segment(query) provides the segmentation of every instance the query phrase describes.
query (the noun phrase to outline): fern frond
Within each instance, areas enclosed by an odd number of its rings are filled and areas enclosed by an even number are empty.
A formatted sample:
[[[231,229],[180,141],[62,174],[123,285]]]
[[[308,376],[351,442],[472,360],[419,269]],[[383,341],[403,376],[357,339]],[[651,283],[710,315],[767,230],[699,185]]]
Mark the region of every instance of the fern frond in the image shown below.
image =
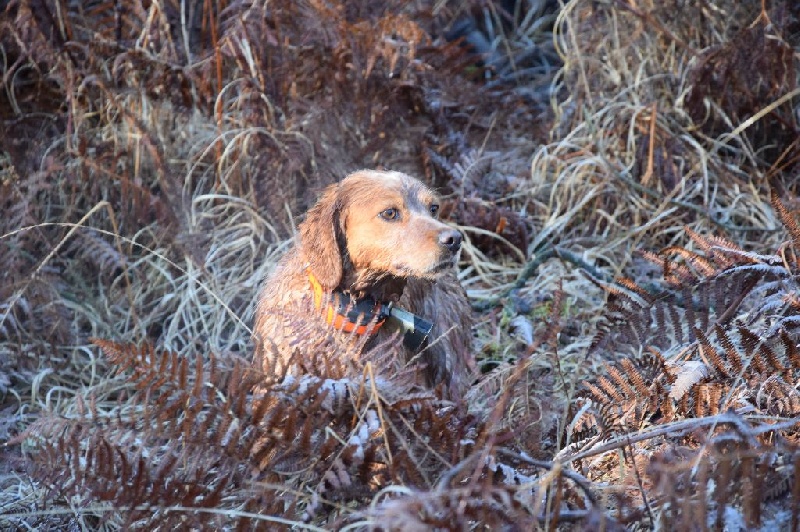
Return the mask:
[[[694,331],[698,340],[701,357],[711,363],[711,367],[725,380],[731,377],[724,359],[720,355],[717,351],[716,347],[712,345],[709,339],[701,329],[696,328]]]
[[[731,370],[730,374],[735,375],[741,374],[743,370],[743,364],[742,359],[737,350],[728,333],[727,329],[719,323],[715,325],[715,329],[717,338],[724,350],[726,362],[731,366]]]
[[[793,246],[795,250],[800,250],[800,227],[796,220],[786,208],[780,198],[777,191],[773,188],[770,193],[771,204],[781,222],[789,232]],[[796,268],[799,265],[795,264]]]
[[[691,390],[699,383],[708,376],[708,368],[702,362],[696,361],[687,361],[680,365],[675,375],[675,380],[670,389],[670,397],[676,400],[682,400],[686,398]]]

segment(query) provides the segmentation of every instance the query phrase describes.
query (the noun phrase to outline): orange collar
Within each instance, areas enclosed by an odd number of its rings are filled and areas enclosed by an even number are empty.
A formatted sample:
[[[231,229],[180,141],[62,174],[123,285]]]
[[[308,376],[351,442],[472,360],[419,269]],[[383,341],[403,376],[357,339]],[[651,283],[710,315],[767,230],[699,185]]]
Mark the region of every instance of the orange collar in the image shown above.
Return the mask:
[[[326,322],[335,329],[349,333],[354,332],[359,335],[374,334],[384,323],[387,315],[382,304],[370,298],[364,299],[359,301],[351,299],[349,295],[339,292],[329,299],[326,314]],[[306,269],[313,293],[314,304],[317,309],[321,308],[324,297],[323,287],[309,269]]]

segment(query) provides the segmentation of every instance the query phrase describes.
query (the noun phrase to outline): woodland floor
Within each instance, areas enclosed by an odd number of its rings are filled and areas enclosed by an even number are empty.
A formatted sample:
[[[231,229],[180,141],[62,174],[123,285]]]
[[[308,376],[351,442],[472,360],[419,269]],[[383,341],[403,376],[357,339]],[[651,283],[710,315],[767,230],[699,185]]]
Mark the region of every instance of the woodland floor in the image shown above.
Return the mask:
[[[800,9],[794,1],[568,1],[271,1],[72,2],[13,0],[0,3],[0,439],[0,529],[70,530],[165,529],[343,529],[429,530],[800,529],[800,297],[800,232],[798,210]],[[383,351],[361,353],[362,366],[345,367],[329,343],[298,346],[325,368],[298,381],[257,374],[250,366],[253,301],[262,280],[288,248],[297,222],[322,188],[361,168],[388,168],[416,175],[444,193],[444,216],[467,236],[458,271],[476,313],[475,346],[482,373],[462,406],[411,390],[401,376],[380,374]]]

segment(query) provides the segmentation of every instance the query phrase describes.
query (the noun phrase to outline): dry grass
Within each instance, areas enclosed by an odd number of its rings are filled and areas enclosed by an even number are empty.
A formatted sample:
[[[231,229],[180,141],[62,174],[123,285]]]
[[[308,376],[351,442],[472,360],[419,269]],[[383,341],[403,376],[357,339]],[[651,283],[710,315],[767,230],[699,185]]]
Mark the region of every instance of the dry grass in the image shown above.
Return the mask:
[[[90,6],[21,0],[9,3],[0,20],[3,77],[0,167],[0,387],[0,523],[3,527],[107,529],[176,524],[217,527],[401,529],[499,527],[601,529],[636,525],[664,529],[692,523],[770,528],[797,526],[800,478],[797,445],[798,385],[795,281],[800,234],[792,221],[797,210],[797,56],[800,14],[792,2],[569,2],[557,12],[536,1],[517,23],[503,25],[498,3],[431,2],[160,2],[128,7],[102,2]],[[356,169],[380,165],[421,176],[448,194],[447,213],[466,235],[460,276],[476,309],[477,354],[485,373],[462,410],[429,396],[408,396],[404,377],[379,374],[385,351],[366,353],[360,368],[339,367],[330,344],[303,347],[326,371],[304,384],[246,372],[236,361],[250,357],[251,304],[261,281],[290,243],[295,221],[323,186]],[[491,77],[477,72],[474,58],[440,36],[470,13],[479,17],[490,47]],[[196,498],[119,494],[97,479],[115,475],[137,485],[204,485]],[[681,321],[646,339],[624,328],[647,330],[659,304]],[[162,350],[193,364],[162,383],[155,377]],[[729,331],[744,361],[737,366],[713,320]],[[261,385],[262,398],[230,384],[235,376]],[[685,312],[705,301],[709,328]],[[199,405],[196,410],[165,410],[177,398]],[[246,427],[237,448],[228,443],[231,426]],[[159,346],[154,353],[124,349],[145,343]],[[124,467],[146,461],[138,478]],[[752,58],[760,58],[758,80],[752,80]],[[105,354],[90,338],[109,339]],[[87,463],[102,448],[118,451]],[[750,329],[762,340],[747,344]],[[729,376],[716,365],[737,367]]]

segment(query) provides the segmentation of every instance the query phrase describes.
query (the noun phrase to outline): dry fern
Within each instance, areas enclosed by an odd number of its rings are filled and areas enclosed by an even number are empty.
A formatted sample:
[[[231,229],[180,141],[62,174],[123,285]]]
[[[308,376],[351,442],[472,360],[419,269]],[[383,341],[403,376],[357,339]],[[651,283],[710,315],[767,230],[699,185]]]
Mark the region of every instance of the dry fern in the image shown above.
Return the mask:
[[[647,255],[661,266],[667,288],[656,296],[629,280],[621,280],[618,286],[606,286],[609,296],[607,321],[589,353],[616,352],[620,362],[606,366],[605,373],[586,383],[571,428],[578,443],[594,435],[624,442],[640,431],[661,425],[668,440],[650,467],[659,511],[656,521],[667,527],[684,526],[696,519],[717,516],[707,526],[732,526],[732,512],[748,527],[762,525],[769,501],[761,487],[776,455],[785,462],[778,485],[787,486],[787,477],[800,478],[792,465],[798,430],[800,374],[797,369],[797,308],[790,303],[797,289],[798,265],[780,254],[764,255],[747,252],[721,238],[705,238],[691,231],[687,232],[700,251],[671,247],[656,255]],[[713,418],[725,412],[737,412],[746,418],[733,424],[734,432],[710,429],[710,441],[680,435],[678,420]],[[778,198],[772,199],[792,238],[782,253],[792,256],[795,248],[794,231],[796,224]],[[687,462],[675,454],[684,445],[696,456]],[[708,497],[714,486],[725,486],[713,499]],[[775,446],[775,437],[788,444]],[[669,346],[669,356],[659,351]]]

